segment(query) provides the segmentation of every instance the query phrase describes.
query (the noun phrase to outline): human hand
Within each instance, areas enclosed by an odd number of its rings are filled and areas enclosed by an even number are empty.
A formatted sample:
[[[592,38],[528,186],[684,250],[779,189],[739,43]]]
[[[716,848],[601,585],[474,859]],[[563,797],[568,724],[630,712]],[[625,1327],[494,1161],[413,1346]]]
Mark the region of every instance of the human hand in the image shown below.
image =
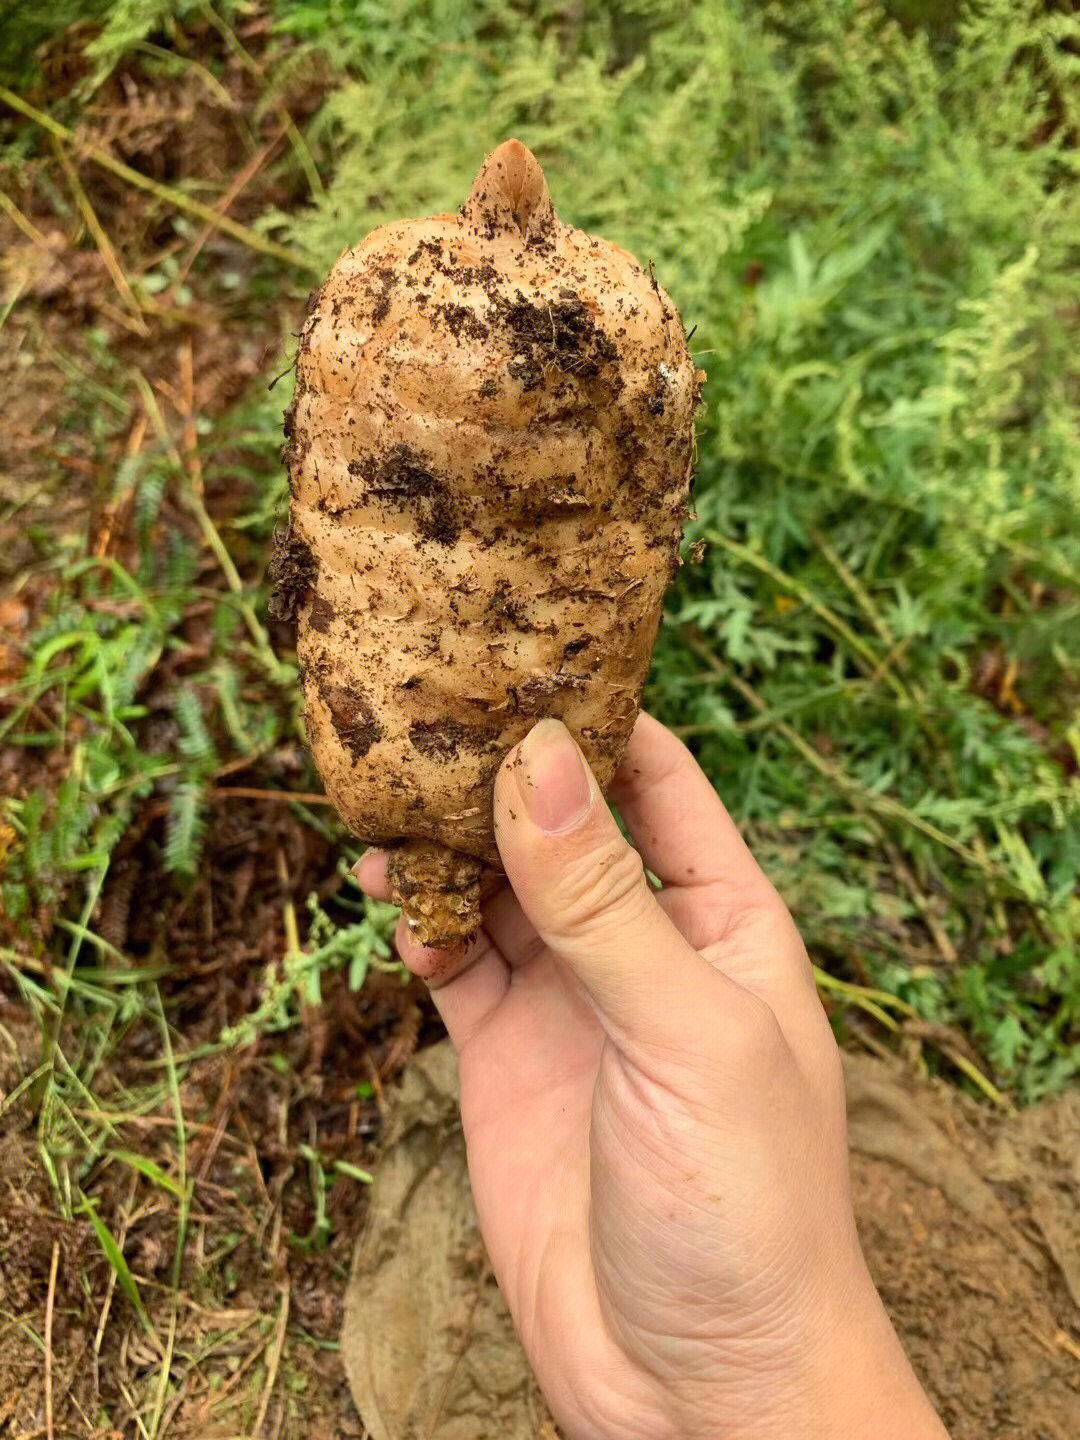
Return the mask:
[[[508,882],[486,902],[481,937],[464,952],[422,950],[400,925],[398,949],[411,971],[426,978],[459,1056],[462,1114],[473,1193],[493,1269],[550,1409],[571,1440],[748,1440],[752,1437],[942,1440],[945,1435],[900,1348],[862,1259],[849,1195],[843,1082],[839,1057],[796,926],[688,751],[661,724],[642,714],[610,794],[662,889],[650,889],[639,854],[624,842],[576,745],[560,723],[543,720],[503,763],[495,788],[496,835]],[[357,866],[358,881],[373,896],[388,898],[384,855],[368,851]]]

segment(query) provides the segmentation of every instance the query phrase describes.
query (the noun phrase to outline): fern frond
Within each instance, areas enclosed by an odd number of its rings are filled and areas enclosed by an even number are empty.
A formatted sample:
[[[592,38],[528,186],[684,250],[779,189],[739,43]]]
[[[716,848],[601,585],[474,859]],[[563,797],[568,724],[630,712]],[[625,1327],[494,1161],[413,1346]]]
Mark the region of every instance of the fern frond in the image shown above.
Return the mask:
[[[201,763],[213,762],[216,757],[215,747],[205,725],[201,704],[194,690],[188,685],[177,690],[173,703],[173,712],[180,731],[179,749],[186,758]]]
[[[183,781],[176,788],[171,800],[167,819],[165,856],[166,868],[171,872],[190,878],[195,873],[205,830],[204,786],[196,782]]]

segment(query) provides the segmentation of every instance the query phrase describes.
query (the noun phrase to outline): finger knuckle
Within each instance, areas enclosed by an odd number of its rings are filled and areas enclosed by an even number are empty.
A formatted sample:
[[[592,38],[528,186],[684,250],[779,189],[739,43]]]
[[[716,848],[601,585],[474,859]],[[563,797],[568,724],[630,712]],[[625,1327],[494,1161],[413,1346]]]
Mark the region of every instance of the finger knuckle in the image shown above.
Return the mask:
[[[559,929],[568,936],[590,931],[614,918],[621,924],[632,920],[649,898],[641,856],[619,837],[606,842],[568,870],[560,899]]]
[[[736,1011],[730,1013],[731,1028],[728,1049],[734,1052],[746,1067],[752,1067],[767,1073],[787,1054],[787,1045],[780,1022],[770,1005],[747,991],[741,998]]]

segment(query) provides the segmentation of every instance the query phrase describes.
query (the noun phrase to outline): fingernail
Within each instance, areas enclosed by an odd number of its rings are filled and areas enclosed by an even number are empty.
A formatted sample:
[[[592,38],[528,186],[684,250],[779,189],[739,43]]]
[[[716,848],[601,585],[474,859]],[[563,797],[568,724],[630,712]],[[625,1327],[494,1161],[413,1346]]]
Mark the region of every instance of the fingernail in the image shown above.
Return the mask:
[[[529,733],[519,747],[520,765],[517,771],[517,784],[522,801],[530,817],[538,827],[550,833],[568,830],[583,820],[592,803],[592,788],[583,758],[564,725],[555,719],[542,719]]]

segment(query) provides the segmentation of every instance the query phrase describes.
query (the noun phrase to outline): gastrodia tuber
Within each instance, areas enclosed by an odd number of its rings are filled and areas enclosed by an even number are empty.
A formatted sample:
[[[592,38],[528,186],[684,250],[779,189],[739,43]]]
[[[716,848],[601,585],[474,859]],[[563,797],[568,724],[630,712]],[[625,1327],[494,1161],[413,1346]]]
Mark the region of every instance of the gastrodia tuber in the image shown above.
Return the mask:
[[[693,419],[703,375],[694,368],[678,312],[653,276],[626,251],[558,220],[536,157],[513,139],[487,157],[460,212],[385,224],[342,255],[312,302],[299,338],[294,399],[286,418],[291,520],[275,552],[276,612],[295,619],[309,743],[331,801],[358,838],[390,848],[390,883],[417,940],[439,948],[477,931],[481,878],[499,865],[492,818],[493,781],[502,759],[541,716],[557,716],[569,727],[605,789],[625,752],[677,554],[692,479]]]

